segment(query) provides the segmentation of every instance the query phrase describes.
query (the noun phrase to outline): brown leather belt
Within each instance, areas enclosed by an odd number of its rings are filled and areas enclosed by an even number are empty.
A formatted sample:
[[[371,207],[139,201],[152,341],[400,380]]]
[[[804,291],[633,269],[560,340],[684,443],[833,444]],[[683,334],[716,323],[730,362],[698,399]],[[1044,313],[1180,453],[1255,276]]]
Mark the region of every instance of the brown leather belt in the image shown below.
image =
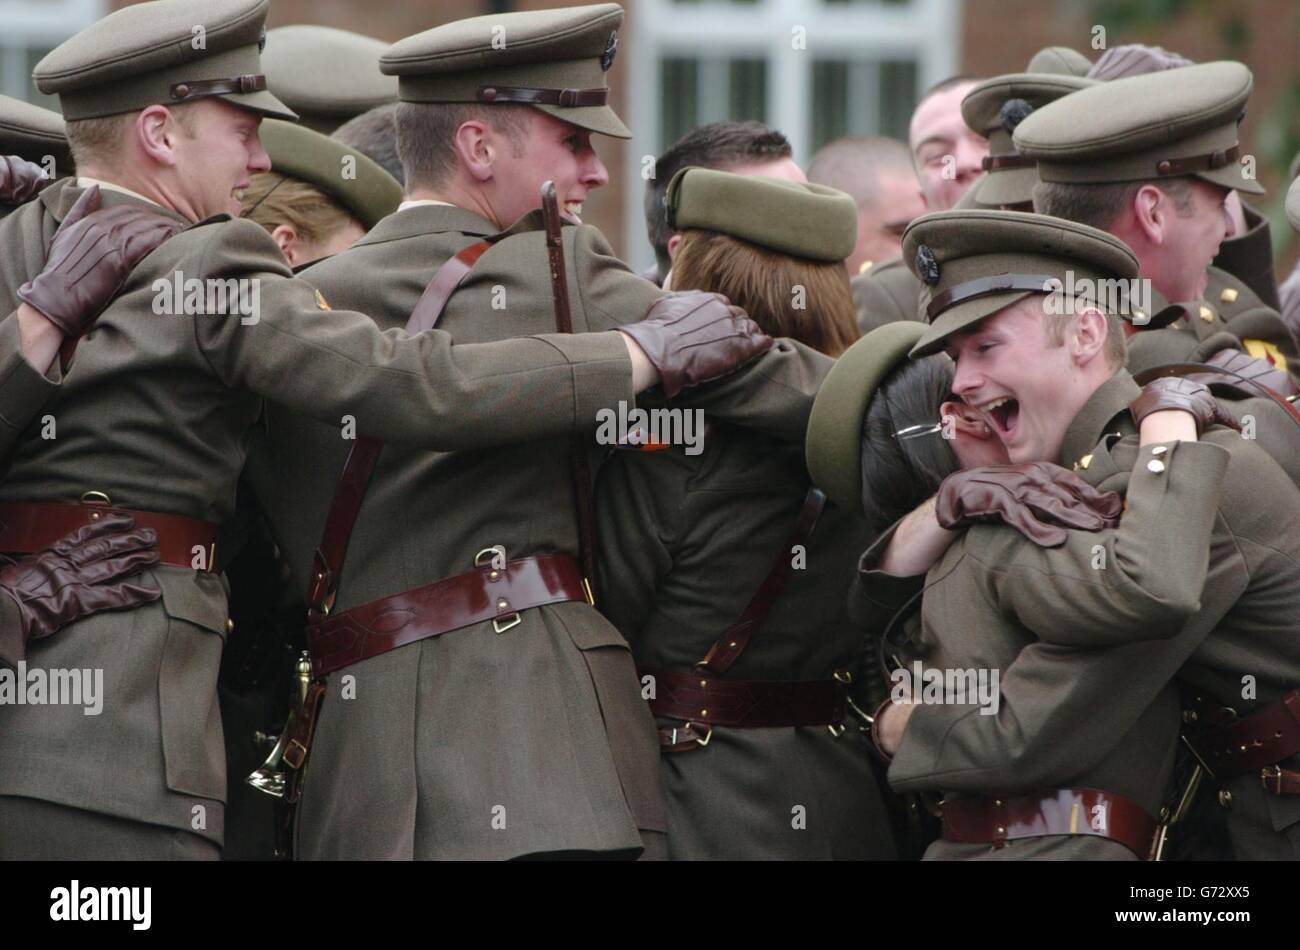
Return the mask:
[[[92,501],[79,503],[26,502],[16,503],[0,503],[0,552],[31,554],[46,548],[67,534],[111,514],[127,514],[133,519],[136,527],[153,529],[157,536],[161,563],[206,572],[216,572],[216,547],[219,530],[218,525],[179,515],[132,510]],[[194,567],[197,559],[201,566]]]
[[[487,564],[470,571],[361,605],[308,625],[306,633],[314,674],[317,678],[355,663],[417,641],[490,620],[499,634],[520,623],[519,612],[533,607],[569,601],[586,601],[581,573],[574,558],[566,554],[552,554],[509,561],[501,571]]]
[[[1300,794],[1300,772],[1280,768],[1279,763],[1300,753],[1300,688],[1290,690],[1278,701],[1265,706],[1242,718],[1236,718],[1235,712],[1199,697],[1193,698],[1189,705],[1195,721],[1209,727],[1186,733],[1186,741],[1208,772],[1219,781],[1259,770],[1264,787],[1277,794]]]
[[[654,677],[655,694],[649,703],[653,715],[684,720],[690,726],[706,730],[713,726],[747,728],[834,725],[842,722],[846,714],[845,683],[836,679],[804,681],[747,681],[718,678],[707,671],[641,670],[637,675]],[[661,730],[661,739],[675,729]]]
[[[943,839],[953,843],[988,844],[1000,849],[1010,841],[1054,835],[1087,835],[1108,838],[1126,846],[1142,860],[1149,859],[1158,821],[1143,808],[1126,798],[1099,789],[1053,789],[1036,795],[1008,798],[979,796],[945,800],[942,804]]]

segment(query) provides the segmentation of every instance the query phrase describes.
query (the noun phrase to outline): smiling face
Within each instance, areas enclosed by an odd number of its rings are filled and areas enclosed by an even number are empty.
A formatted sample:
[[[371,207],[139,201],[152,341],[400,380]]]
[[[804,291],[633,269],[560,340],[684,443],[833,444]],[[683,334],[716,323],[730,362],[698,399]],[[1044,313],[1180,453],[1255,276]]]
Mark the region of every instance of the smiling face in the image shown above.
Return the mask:
[[[172,140],[175,159],[175,175],[171,186],[177,196],[177,207],[182,207],[198,221],[221,212],[240,216],[243,190],[249,186],[253,174],[270,170],[271,162],[258,137],[261,115],[209,96],[187,106],[184,115],[174,111],[175,134]]]
[[[554,181],[563,217],[580,225],[583,203],[590,192],[609,183],[608,171],[594,149],[591,132],[532,108],[528,108],[526,131],[515,147],[505,135],[493,132],[492,192],[491,201],[496,220],[506,227],[538,206],[541,185],[548,180]]]
[[[1004,445],[1011,463],[1057,460],[1067,428],[1101,380],[1091,355],[1083,359],[1073,330],[1067,331],[1064,345],[1052,345],[1047,337],[1042,295],[1033,295],[948,338],[945,350],[956,363],[952,391],[977,412]]]
[[[1203,296],[1208,282],[1207,268],[1218,253],[1220,245],[1233,228],[1227,202],[1232,190],[1195,178],[1188,178],[1189,189],[1187,199],[1182,207],[1175,207],[1163,217],[1162,240],[1142,262],[1143,276],[1149,276],[1157,290],[1172,302],[1198,300]]]
[[[983,174],[981,161],[989,152],[988,141],[967,126],[961,115],[961,101],[978,83],[971,81],[960,83],[929,96],[916,109],[909,127],[909,143],[922,197],[928,210],[934,212],[949,210]]]

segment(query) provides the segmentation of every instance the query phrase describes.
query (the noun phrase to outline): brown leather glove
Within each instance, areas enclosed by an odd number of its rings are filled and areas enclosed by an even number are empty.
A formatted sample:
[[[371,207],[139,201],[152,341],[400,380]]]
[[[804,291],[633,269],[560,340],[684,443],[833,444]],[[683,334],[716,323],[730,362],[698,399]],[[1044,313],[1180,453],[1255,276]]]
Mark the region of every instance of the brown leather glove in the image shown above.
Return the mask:
[[[138,263],[167,239],[185,227],[181,222],[155,213],[140,205],[118,205],[99,211],[99,187],[94,186],[84,192],[70,210],[54,236],[44,271],[18,289],[18,296],[41,313],[70,337],[80,336],[94,321]]]
[[[1229,348],[1217,351],[1203,362],[1209,365],[1225,369],[1227,373],[1198,372],[1189,374],[1183,378],[1211,385],[1233,386],[1236,391],[1250,397],[1262,396],[1256,388],[1243,381],[1243,377],[1271,389],[1285,398],[1300,391],[1285,367],[1278,367],[1266,359],[1252,356],[1242,350]]]
[[[671,292],[652,304],[643,321],[618,328],[638,343],[660,375],[662,389],[669,398],[688,388],[725,376],[767,351],[774,342],[740,308],[732,306],[723,295],[698,291]]]
[[[15,156],[0,156],[0,203],[17,206],[24,203],[37,195],[43,188],[52,183],[52,179],[46,178],[42,167]]]
[[[1141,395],[1130,404],[1130,412],[1136,425],[1140,426],[1144,418],[1154,412],[1166,410],[1179,410],[1191,414],[1196,421],[1198,435],[1213,424],[1223,424],[1240,432],[1241,426],[1210,392],[1204,383],[1185,377],[1162,377],[1150,382],[1144,387]]]
[[[1066,542],[1066,529],[1096,531],[1117,525],[1122,507],[1120,496],[1113,492],[1102,493],[1066,469],[1047,461],[1011,465],[988,466],[956,472],[941,483],[936,500],[936,517],[941,527],[953,529],[980,522],[1003,522],[1042,547],[1056,547]]]
[[[152,529],[135,530],[131,517],[115,514],[64,536],[46,549],[0,568],[0,596],[7,595],[17,603],[20,631],[20,643],[49,636],[70,623],[100,611],[132,608],[159,599],[160,589],[127,583],[126,579],[159,562],[156,534]]]

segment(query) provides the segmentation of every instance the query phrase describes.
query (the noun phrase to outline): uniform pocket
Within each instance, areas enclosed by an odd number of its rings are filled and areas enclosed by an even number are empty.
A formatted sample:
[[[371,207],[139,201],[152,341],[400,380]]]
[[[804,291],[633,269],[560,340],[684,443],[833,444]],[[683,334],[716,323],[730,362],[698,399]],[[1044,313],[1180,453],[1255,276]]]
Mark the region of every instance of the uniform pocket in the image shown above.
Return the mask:
[[[163,590],[162,603],[169,623],[160,666],[158,690],[166,785],[172,791],[225,802],[226,792],[224,744],[217,693],[217,680],[227,620],[226,592],[217,576],[161,569],[155,573]]]

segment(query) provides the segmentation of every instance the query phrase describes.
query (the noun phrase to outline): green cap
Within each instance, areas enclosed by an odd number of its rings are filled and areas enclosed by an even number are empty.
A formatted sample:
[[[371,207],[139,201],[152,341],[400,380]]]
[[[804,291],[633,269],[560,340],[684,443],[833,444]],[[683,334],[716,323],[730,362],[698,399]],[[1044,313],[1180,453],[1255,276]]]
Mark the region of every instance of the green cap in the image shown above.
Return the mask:
[[[262,61],[270,90],[301,116],[302,123],[327,134],[348,120],[368,110],[397,100],[398,80],[380,73],[379,60],[389,43],[349,31],[314,25],[291,25],[268,30]]]
[[[260,138],[272,161],[272,171],[307,182],[322,190],[353,215],[369,230],[382,218],[396,210],[402,199],[402,187],[390,174],[367,156],[311,129],[278,120],[265,120],[260,129]]]
[[[931,213],[915,220],[904,234],[903,259],[923,284],[922,303],[930,323],[911,355],[920,356],[939,351],[948,337],[1031,295],[1052,293],[1059,286],[1068,296],[1072,288],[1110,289],[1099,281],[1131,280],[1138,275],[1138,261],[1127,245],[1104,231],[1059,218],[1025,212],[978,210]]]
[[[1026,73],[1064,75],[1082,77],[1087,76],[1094,63],[1086,57],[1072,48],[1061,46],[1053,46],[1042,49],[1032,57],[1025,69]]]
[[[1039,178],[1044,182],[1097,183],[1157,180],[1170,177],[1192,175],[1222,186],[1256,194],[1264,193],[1257,181],[1247,177],[1239,155],[1238,124],[1244,113],[1253,83],[1251,71],[1241,63],[1222,61],[1118,79],[1086,88],[1034,112],[1014,131],[1014,145],[1020,154],[1037,161]]]
[[[65,173],[71,172],[71,160],[62,117],[58,113],[0,94],[0,155],[16,155],[33,163],[42,164],[46,156],[54,156],[56,172]]]
[[[670,182],[665,197],[669,226],[675,230],[697,228],[725,234],[783,254],[817,261],[841,262],[853,252],[857,238],[857,207],[851,196],[827,186],[758,176],[746,176],[700,167],[681,169]]]
[[[1300,177],[1297,177],[1291,184],[1288,190],[1285,203],[1287,218],[1292,228],[1300,232]]]
[[[132,112],[155,104],[174,105],[214,95],[235,105],[267,115],[293,119],[297,116],[266,89],[266,80],[261,71],[260,52],[269,0],[155,0],[120,8],[71,37],[48,54],[36,66],[33,77],[40,92],[59,95],[63,117],[70,121]]]
[[[399,77],[399,98],[404,102],[523,103],[590,131],[628,139],[632,134],[607,103],[609,92],[606,76],[618,49],[618,29],[624,16],[621,6],[608,4],[488,15],[453,22],[401,40],[386,51],[379,62],[382,72]]]
[[[819,388],[810,414],[806,439],[806,463],[813,481],[840,509],[861,516],[864,512],[862,502],[862,436],[864,420],[874,393],[893,370],[905,362],[926,329],[924,324],[908,320],[885,324],[869,332],[841,354]]]
[[[1071,93],[1095,84],[1094,81],[1072,75],[1022,73],[1001,76],[979,83],[963,100],[961,106],[962,116],[968,127],[989,140],[990,153],[982,160],[986,175],[972,186],[974,206],[993,207],[1029,203],[1033,200],[1033,189],[1039,180],[1033,160],[1020,155],[1013,144],[1013,133],[1020,123],[1035,111]]]

